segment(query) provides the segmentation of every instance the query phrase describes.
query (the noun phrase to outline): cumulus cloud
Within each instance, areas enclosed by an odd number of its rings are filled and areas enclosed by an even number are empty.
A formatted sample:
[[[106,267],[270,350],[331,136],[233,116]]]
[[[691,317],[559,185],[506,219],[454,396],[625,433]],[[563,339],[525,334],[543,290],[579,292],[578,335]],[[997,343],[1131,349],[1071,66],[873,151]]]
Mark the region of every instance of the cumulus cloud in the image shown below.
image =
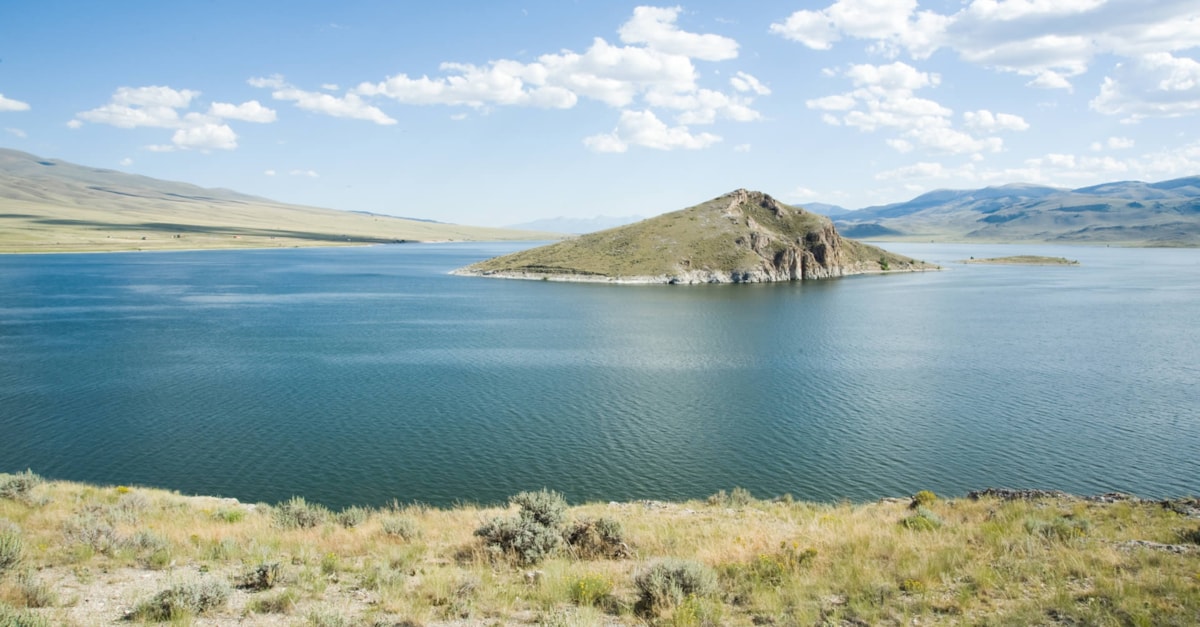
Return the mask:
[[[393,125],[397,122],[378,108],[367,103],[356,93],[349,93],[340,97],[323,92],[302,90],[285,81],[281,74],[265,77],[253,77],[246,82],[254,87],[272,89],[272,99],[294,102],[297,108],[334,117],[369,121],[382,125]]]
[[[18,138],[26,138],[27,136],[26,132],[18,128],[7,127],[3,130],[8,133]]]
[[[630,146],[641,146],[660,150],[689,149],[693,150],[704,148],[721,141],[721,137],[708,133],[692,134],[686,126],[670,127],[659,119],[649,110],[637,111],[623,110],[617,126],[611,133],[594,135],[584,139],[585,146],[594,151],[621,153],[626,152]]]
[[[127,157],[120,160],[119,165],[124,166],[122,167],[127,167],[133,164],[134,162],[132,158]]]
[[[1134,60],[1118,64],[1110,75],[1105,77],[1099,93],[1089,104],[1092,109],[1104,114],[1127,116],[1128,121],[1137,121],[1149,117],[1176,117],[1200,112],[1200,62],[1186,57],[1177,57],[1169,53],[1162,52],[1142,55]]]
[[[993,113],[987,110],[968,111],[963,114],[965,124],[969,128],[985,132],[994,132],[1003,130],[1014,131],[1023,131],[1028,129],[1029,125],[1021,116],[1005,113]]]
[[[262,105],[256,100],[252,100],[238,105],[223,103],[211,103],[208,114],[213,117],[259,123],[268,123],[276,121],[277,117],[275,111]]]
[[[450,62],[440,64],[438,75],[393,74],[378,82],[364,82],[350,90],[347,97],[386,98],[406,105],[449,105],[488,110],[499,105],[571,110],[584,98],[624,110],[635,108],[658,119],[663,109],[674,113],[676,128],[699,124],[710,124],[720,119],[751,122],[762,117],[753,107],[753,97],[769,95],[771,90],[754,76],[738,71],[729,81],[732,91],[728,93],[701,86],[696,62],[720,62],[738,57],[738,42],[722,35],[689,32],[677,25],[683,9],[640,6],[618,30],[619,45],[596,36],[582,52],[567,49],[541,55],[529,62],[501,59],[481,64]],[[629,145],[611,132],[590,137],[584,143],[596,151],[623,152]],[[268,77],[251,83],[279,90],[285,87],[281,77]],[[633,123],[625,110],[617,127]],[[689,142],[665,143],[674,147],[685,147]]]
[[[0,94],[0,112],[22,111],[26,111],[30,109],[30,104],[18,100],[7,98],[2,94]]]
[[[663,8],[640,6],[635,8],[633,17],[620,27],[618,32],[622,42],[629,44],[645,44],[648,48],[671,54],[680,55],[707,61],[720,61],[736,58],[738,54],[738,45],[735,40],[715,34],[699,34],[686,32],[679,29],[675,23],[681,11],[681,7]]]
[[[145,86],[141,87],[121,87],[116,90],[107,104],[78,114],[67,125],[75,130],[87,122],[110,125],[120,128],[136,128],[143,127],[173,129],[171,144],[157,144],[146,147],[153,152],[168,152],[176,150],[234,150],[237,146],[237,133],[223,120],[228,119],[250,122],[266,123],[275,121],[275,112],[254,100],[238,105],[212,102],[207,113],[186,111],[201,94],[197,91],[185,89],[179,90],[166,86]]]
[[[315,171],[310,169],[306,170],[300,169],[294,169],[289,172],[289,175],[294,176],[310,178],[319,178],[319,174]]]
[[[888,131],[897,135],[885,140],[886,145],[901,153],[908,153],[919,147],[936,152],[956,154],[995,152],[1002,150],[1003,142],[1000,138],[979,136],[954,128],[952,110],[933,100],[915,95],[916,90],[937,87],[941,81],[939,74],[920,71],[902,61],[884,65],[861,64],[852,66],[841,72],[854,86],[853,91],[807,100],[806,107],[823,112],[822,119],[827,124],[853,127],[865,132]],[[1018,116],[981,110],[963,114],[968,129],[982,135],[1001,130],[1020,130],[1028,125]]]
[[[1154,52],[1174,53],[1200,46],[1200,6],[1192,0],[1159,0],[1150,4],[1136,0],[972,0],[953,14],[918,9],[916,0],[837,0],[822,10],[800,10],[769,27],[771,32],[818,50],[827,50],[845,39],[865,41],[869,50],[893,56],[905,51],[914,59],[924,59],[938,49],[950,49],[965,61],[1004,72],[1011,72],[1030,77],[1028,86],[1052,89],[1072,89],[1071,79],[1083,75],[1097,58],[1108,54],[1130,59]]]

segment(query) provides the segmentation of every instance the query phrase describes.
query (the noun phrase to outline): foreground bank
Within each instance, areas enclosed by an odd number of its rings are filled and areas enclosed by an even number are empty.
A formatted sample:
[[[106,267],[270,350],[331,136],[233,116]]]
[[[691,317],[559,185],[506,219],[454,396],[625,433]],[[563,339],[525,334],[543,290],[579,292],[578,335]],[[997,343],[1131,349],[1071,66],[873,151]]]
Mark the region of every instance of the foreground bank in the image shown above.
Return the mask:
[[[0,624],[92,625],[129,619],[151,621],[174,618],[200,625],[732,624],[1194,624],[1200,620],[1200,500],[1146,501],[1119,495],[1087,499],[1057,493],[992,491],[947,501],[928,493],[864,504],[822,504],[756,499],[738,489],[703,502],[667,503],[652,501],[565,506],[552,492],[524,493],[507,508],[397,506],[380,510],[351,508],[335,514],[297,499],[273,506],[243,504],[231,499],[188,497],[160,490],[41,481],[34,474],[0,475]]]

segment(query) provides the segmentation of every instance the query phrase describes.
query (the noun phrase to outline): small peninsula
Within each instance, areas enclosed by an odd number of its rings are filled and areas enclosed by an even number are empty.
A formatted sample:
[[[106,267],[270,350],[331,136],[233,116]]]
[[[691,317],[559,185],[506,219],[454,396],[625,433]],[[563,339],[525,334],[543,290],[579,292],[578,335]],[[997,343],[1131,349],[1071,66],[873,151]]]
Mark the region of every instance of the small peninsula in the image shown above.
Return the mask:
[[[918,261],[840,236],[829,218],[781,203],[765,193],[739,189],[692,207],[658,216],[634,224],[593,233],[557,243],[487,260],[453,271],[459,275],[542,280],[627,283],[690,284],[715,283],[750,283],[820,279],[860,274],[921,271],[940,269],[935,265]]]
[[[1057,266],[1066,266],[1079,265],[1078,261],[1060,257],[1054,257],[1031,255],[1018,255],[1014,256],[1010,256],[990,258],[981,258],[977,259],[973,257],[969,259],[960,261],[961,263],[968,264],[1014,265]]]

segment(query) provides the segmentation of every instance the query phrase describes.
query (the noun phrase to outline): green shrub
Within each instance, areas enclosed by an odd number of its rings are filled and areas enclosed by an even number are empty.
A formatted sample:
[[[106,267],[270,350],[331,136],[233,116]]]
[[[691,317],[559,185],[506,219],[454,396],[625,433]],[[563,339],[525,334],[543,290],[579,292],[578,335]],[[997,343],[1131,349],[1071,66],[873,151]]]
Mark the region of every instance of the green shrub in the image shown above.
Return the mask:
[[[1200,544],[1200,527],[1190,530],[1182,530],[1180,533],[1180,537],[1181,541],[1194,544]]]
[[[238,508],[221,508],[213,513],[213,518],[228,523],[237,523],[244,519],[245,515],[245,510]]]
[[[638,607],[646,612],[653,612],[678,606],[688,598],[704,596],[712,593],[716,588],[716,575],[708,566],[694,561],[669,558],[655,563],[635,578],[635,585],[639,593]]]
[[[917,507],[914,515],[905,518],[900,521],[901,525],[908,529],[920,531],[928,531],[940,528],[943,524],[942,520],[938,515],[924,507]]]
[[[399,516],[384,516],[381,520],[381,526],[385,534],[399,537],[407,541],[416,540],[420,535],[420,531],[418,523],[413,519],[409,517]]]
[[[12,474],[6,473],[0,473],[0,498],[28,502],[32,489],[43,482],[42,478],[29,470],[24,472]]]
[[[155,570],[163,569],[169,565],[172,556],[171,545],[165,538],[151,531],[143,530],[122,543],[126,546],[137,553],[137,560],[143,568]]]
[[[210,578],[178,583],[161,591],[151,598],[137,605],[132,613],[135,617],[144,620],[160,621],[175,620],[190,616],[199,615],[224,606],[228,599],[230,592],[229,586],[222,581]]]
[[[550,555],[563,541],[562,527],[565,517],[566,503],[561,494],[552,491],[543,490],[536,492],[523,492],[510,498],[510,504],[519,506],[517,518],[495,518],[477,529],[475,535],[482,538],[487,549],[495,555],[507,556],[523,565],[536,564]]]
[[[346,528],[354,528],[366,521],[370,513],[368,509],[357,506],[351,506],[343,510],[337,514],[337,520],[340,525]]]
[[[239,580],[237,584],[239,588],[255,591],[262,591],[272,588],[279,579],[281,568],[279,563],[275,562],[260,564],[252,570],[244,574]]]
[[[927,507],[938,501],[938,497],[934,492],[927,490],[921,490],[912,496],[912,500],[910,506],[911,509],[916,509],[919,507]]]
[[[926,590],[926,585],[920,580],[910,578],[902,581],[899,586],[901,591],[907,594],[923,594]]]
[[[735,487],[728,493],[724,490],[720,490],[716,493],[708,497],[707,503],[712,506],[720,506],[736,508],[740,507],[744,507],[753,503],[755,499],[749,491],[740,487]]]
[[[294,590],[288,589],[273,595],[260,595],[253,598],[246,605],[249,612],[261,614],[288,614],[294,609],[299,596]]]
[[[68,541],[82,545],[95,552],[108,555],[121,546],[122,542],[113,526],[108,522],[92,512],[86,512],[75,516],[64,523],[64,535]]]
[[[1025,527],[1029,533],[1040,536],[1048,540],[1057,541],[1068,541],[1086,536],[1090,530],[1090,520],[1068,516],[1061,516],[1051,521],[1032,518],[1026,520]]]
[[[276,525],[286,529],[293,529],[298,528],[302,529],[314,527],[326,521],[329,516],[329,512],[324,506],[317,504],[308,504],[303,497],[294,496],[289,501],[278,504],[273,510],[273,515]]]
[[[350,627],[353,623],[346,617],[335,611],[311,611],[307,617],[307,624],[313,627]]]
[[[23,553],[23,542],[21,536],[16,530],[10,529],[0,530],[0,577],[2,577],[9,571],[15,568],[22,561]]]
[[[886,271],[890,271],[890,265],[886,257],[882,257],[879,259],[879,263],[881,270]]]
[[[575,604],[583,606],[598,606],[610,603],[613,588],[613,584],[608,578],[598,575],[587,575],[578,579],[572,584],[570,593],[571,599]]]
[[[37,578],[32,572],[27,571],[20,574],[17,579],[17,592],[25,607],[34,608],[43,608],[53,606],[56,602],[57,598],[54,590]],[[3,621],[0,621],[0,625],[4,625]]]
[[[29,611],[20,611],[0,601],[0,626],[7,627],[50,627],[50,623],[45,619]]]
[[[619,521],[605,517],[594,519],[583,519],[575,522],[564,534],[564,539],[578,559],[619,559],[629,557],[631,552],[624,539],[622,527]]]

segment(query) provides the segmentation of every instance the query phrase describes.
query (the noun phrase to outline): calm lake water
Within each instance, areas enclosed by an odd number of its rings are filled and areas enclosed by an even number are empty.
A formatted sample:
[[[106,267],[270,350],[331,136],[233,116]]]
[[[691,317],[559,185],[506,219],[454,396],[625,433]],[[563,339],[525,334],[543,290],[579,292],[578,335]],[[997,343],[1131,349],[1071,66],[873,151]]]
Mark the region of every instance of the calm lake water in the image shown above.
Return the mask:
[[[742,485],[763,498],[787,493],[810,500],[871,499],[929,489],[952,496],[988,486],[1056,488],[1085,494],[1117,490],[1153,496],[1200,494],[1200,251],[1030,246],[892,245],[887,248],[948,266],[945,272],[785,284],[683,287],[586,285],[452,277],[448,270],[528,244],[454,244],[262,251],[0,256],[0,471],[31,469],[45,476],[110,484],[139,484],[274,503],[297,494],[338,508],[349,504],[495,502],[523,489],[555,488],[573,501],[693,498]],[[1029,253],[1078,258],[1079,267],[964,266],[955,259]]]

